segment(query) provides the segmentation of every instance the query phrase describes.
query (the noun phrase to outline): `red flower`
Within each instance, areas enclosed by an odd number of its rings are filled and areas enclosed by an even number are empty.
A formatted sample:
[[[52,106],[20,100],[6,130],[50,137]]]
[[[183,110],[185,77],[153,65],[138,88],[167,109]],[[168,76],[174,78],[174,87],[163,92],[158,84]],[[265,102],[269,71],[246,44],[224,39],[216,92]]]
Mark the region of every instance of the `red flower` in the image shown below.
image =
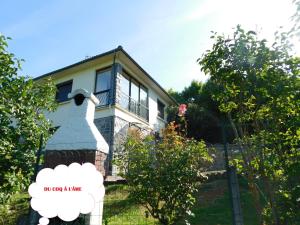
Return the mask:
[[[180,104],[178,111],[178,116],[184,116],[187,110],[187,105],[185,104]]]

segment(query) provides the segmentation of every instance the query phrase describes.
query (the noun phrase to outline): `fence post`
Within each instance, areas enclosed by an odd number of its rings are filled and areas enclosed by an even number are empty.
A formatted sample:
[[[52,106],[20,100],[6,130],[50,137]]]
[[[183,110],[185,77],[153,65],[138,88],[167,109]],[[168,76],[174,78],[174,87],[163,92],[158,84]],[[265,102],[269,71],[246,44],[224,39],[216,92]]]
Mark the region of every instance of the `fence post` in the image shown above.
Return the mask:
[[[229,166],[229,161],[227,143],[227,139],[225,130],[224,119],[221,123],[222,134],[224,149],[224,155],[226,168],[228,184],[229,189],[229,193],[231,204],[232,213],[233,225],[243,225],[243,218],[241,206],[240,202],[240,198],[238,181],[235,168]]]

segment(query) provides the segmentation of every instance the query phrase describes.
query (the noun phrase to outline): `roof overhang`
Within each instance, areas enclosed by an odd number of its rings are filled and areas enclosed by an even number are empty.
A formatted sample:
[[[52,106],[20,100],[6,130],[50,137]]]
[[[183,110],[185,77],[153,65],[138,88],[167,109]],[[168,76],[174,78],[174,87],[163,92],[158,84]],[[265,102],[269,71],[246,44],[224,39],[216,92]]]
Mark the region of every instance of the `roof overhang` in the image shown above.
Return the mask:
[[[144,70],[121,46],[119,46],[112,50],[97,55],[78,62],[62,68],[53,71],[34,78],[35,81],[45,80],[43,79],[50,78],[55,79],[70,73],[74,73],[81,70],[87,69],[91,67],[95,66],[100,63],[106,62],[111,62],[115,61],[117,55],[118,60],[122,62],[143,74],[145,79],[148,84],[153,84],[154,89],[159,93],[165,96],[168,101],[168,103],[173,104],[178,104],[174,98],[168,94],[168,92]]]

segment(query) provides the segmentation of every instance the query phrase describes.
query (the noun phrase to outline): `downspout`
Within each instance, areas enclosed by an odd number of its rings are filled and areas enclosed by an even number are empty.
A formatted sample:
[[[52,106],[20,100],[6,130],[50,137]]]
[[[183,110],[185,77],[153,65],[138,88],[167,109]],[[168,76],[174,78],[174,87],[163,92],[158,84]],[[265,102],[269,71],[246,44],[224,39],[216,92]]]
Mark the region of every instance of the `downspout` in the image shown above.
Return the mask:
[[[112,104],[113,105],[115,104],[116,90],[116,70],[117,72],[116,67],[116,58],[117,50],[119,49],[119,45],[118,47],[114,49],[113,61],[111,73],[111,78],[113,86],[112,97],[112,98],[109,104],[109,108],[110,108]]]
[[[111,75],[113,83],[112,99],[109,105],[110,108],[111,106],[116,104],[116,88],[117,74],[116,61],[117,51],[123,48],[120,46],[118,46],[118,47],[114,49],[113,62],[112,66]],[[112,146],[114,146],[114,141],[115,123],[115,116],[113,116],[111,121],[112,125],[110,141],[110,143],[108,143],[111,150],[110,150],[108,158],[108,162],[107,162],[106,166],[108,170],[109,175],[111,175],[113,171],[112,170],[112,166],[113,152]]]

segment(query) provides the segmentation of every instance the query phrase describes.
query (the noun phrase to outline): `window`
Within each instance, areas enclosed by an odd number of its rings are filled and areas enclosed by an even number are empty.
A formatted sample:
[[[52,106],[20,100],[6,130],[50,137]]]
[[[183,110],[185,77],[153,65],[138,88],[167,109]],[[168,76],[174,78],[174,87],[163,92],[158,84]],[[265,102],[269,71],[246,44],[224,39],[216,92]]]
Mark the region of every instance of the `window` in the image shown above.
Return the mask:
[[[148,121],[148,91],[144,86],[140,85],[140,96],[139,103],[140,101],[140,106],[139,110],[140,116],[144,118]]]
[[[130,81],[129,81],[130,79],[127,75],[123,74],[121,76],[120,83],[121,91],[125,94],[129,96],[130,95],[129,90],[130,92]]]
[[[148,122],[148,92],[147,88],[133,78],[126,73],[128,72],[123,71],[122,74],[120,81],[121,95],[120,101],[119,101],[121,106],[126,109],[135,114],[147,120]]]
[[[56,101],[59,102],[63,102],[69,100],[68,95],[72,90],[72,80],[65,82],[57,85],[56,88],[57,86]]]
[[[130,79],[129,77],[125,75],[121,75],[120,83],[121,95],[119,103],[120,103],[121,107],[125,108],[125,109],[129,110],[129,104],[130,88]]]
[[[163,119],[164,119],[164,112],[165,106],[161,101],[157,99],[157,103],[158,117],[159,117]]]
[[[130,98],[130,111],[138,115],[139,113],[139,86],[135,81],[131,80],[131,87],[130,91],[131,89]]]
[[[144,106],[148,107],[148,92],[146,88],[141,85],[140,86],[140,104]]]
[[[139,101],[139,85],[136,81],[132,80],[131,81],[131,91],[130,95],[131,99],[132,99],[137,102]]]
[[[104,70],[97,72],[96,79],[96,85],[95,92],[97,93],[107,91],[111,88],[111,69],[106,69],[108,70]]]
[[[111,85],[111,68],[109,68],[97,72],[96,75],[95,92],[95,96],[98,98],[99,102],[99,106],[109,105],[109,100]]]

